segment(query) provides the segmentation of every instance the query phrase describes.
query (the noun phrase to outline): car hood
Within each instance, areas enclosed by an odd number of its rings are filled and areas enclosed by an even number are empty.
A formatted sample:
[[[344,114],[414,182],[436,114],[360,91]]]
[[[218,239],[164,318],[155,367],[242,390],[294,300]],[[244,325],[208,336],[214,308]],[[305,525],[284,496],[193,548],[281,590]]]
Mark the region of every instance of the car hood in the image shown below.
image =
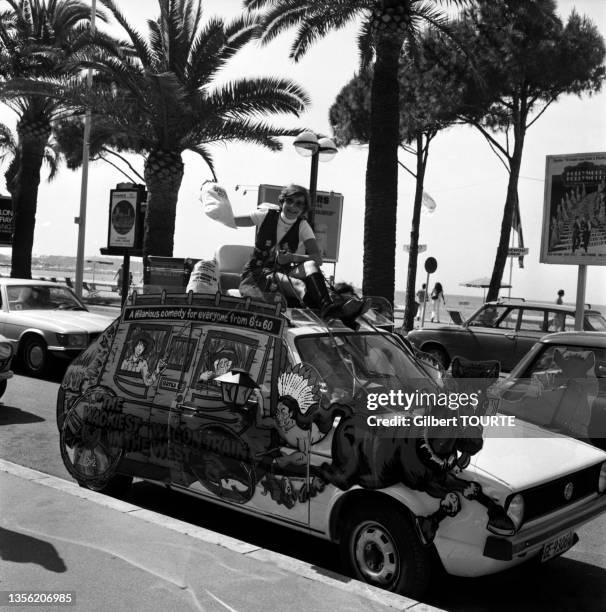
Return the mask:
[[[503,434],[503,428],[485,427],[484,432],[484,447],[472,460],[472,470],[478,470],[500,481],[514,491],[518,491],[541,484],[580,470],[606,460],[606,453],[597,448],[564,435],[551,432],[517,418],[515,428],[509,428],[509,437],[495,437]]]
[[[104,331],[115,318],[107,315],[83,311],[46,310],[44,311],[29,311],[13,318],[13,322],[27,327],[37,327],[41,329],[62,333],[63,332],[84,332],[95,333]]]

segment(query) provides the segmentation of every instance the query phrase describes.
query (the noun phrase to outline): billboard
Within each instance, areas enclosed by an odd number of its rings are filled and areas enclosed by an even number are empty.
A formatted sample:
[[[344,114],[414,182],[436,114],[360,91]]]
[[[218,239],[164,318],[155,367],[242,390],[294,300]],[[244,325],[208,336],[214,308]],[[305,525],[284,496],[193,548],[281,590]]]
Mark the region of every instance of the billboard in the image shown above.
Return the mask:
[[[583,153],[579,154],[550,155],[546,157],[545,194],[544,202],[540,262],[552,264],[591,265],[606,265],[606,153]]]
[[[0,196],[0,246],[11,246],[14,226],[14,220],[12,204],[12,198],[9,196]]]
[[[316,206],[314,214],[314,232],[324,261],[334,263],[338,261],[343,203],[343,195],[339,193],[322,191],[317,191],[316,200]],[[283,186],[261,184],[258,190],[258,204],[266,203],[278,204],[278,198]]]
[[[118,248],[131,249],[135,248],[138,236],[138,226],[137,222],[139,210],[138,196],[139,190],[121,190],[115,189],[110,192],[109,226],[108,237],[108,248]]]

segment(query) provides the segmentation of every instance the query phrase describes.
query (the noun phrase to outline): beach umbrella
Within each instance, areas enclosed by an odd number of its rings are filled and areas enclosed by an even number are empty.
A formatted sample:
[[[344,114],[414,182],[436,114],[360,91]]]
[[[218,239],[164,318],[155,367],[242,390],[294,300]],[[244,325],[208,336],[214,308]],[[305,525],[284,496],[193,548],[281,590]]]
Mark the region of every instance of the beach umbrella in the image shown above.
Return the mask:
[[[460,286],[475,288],[482,288],[484,296],[485,298],[485,291],[490,285],[490,277],[481,277],[465,282],[459,283]],[[501,289],[506,288],[511,288],[513,285],[501,282],[500,287]]]

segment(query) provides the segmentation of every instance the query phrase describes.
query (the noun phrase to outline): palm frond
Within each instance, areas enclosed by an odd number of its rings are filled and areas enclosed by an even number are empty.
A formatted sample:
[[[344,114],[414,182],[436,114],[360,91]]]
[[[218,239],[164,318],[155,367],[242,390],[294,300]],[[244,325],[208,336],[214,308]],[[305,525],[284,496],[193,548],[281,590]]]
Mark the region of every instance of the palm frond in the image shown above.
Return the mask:
[[[213,180],[217,180],[213,158],[207,148],[202,146],[195,145],[187,147],[190,150],[200,155],[209,168],[211,172]]]

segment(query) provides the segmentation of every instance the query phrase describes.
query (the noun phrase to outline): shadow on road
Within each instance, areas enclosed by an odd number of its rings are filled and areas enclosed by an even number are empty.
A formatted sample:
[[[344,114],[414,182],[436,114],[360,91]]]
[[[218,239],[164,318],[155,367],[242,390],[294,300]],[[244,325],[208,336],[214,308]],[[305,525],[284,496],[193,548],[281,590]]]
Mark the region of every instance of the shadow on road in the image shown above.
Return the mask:
[[[69,365],[69,361],[61,359],[62,360],[56,359],[50,363],[47,372],[43,375],[36,378],[50,382],[60,383],[62,380]],[[17,374],[21,376],[29,376],[24,370],[18,359],[14,359],[11,365],[11,369]],[[10,386],[10,379],[8,382]]]
[[[21,533],[0,527],[0,557],[5,561],[9,561],[19,563],[35,563],[50,571],[61,573],[66,572],[67,568],[64,562],[53,545],[43,540]]]
[[[46,420],[32,413],[20,409],[16,407],[4,405],[0,405],[0,425],[19,424],[42,422]]]

